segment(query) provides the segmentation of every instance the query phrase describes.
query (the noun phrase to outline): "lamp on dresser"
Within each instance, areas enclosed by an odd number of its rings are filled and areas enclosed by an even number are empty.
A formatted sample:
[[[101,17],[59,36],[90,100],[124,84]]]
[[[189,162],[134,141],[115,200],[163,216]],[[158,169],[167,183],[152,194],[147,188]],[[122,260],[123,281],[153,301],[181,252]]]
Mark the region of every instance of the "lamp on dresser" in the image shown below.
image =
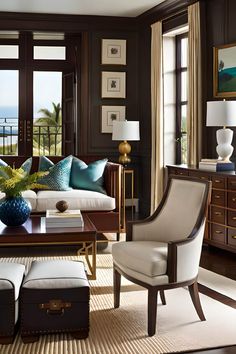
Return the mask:
[[[112,140],[122,141],[119,145],[119,153],[120,151],[119,161],[121,164],[126,165],[130,163],[131,159],[128,154],[131,152],[131,147],[128,141],[136,141],[140,140],[139,123],[139,121],[129,121],[125,120],[123,121],[114,121],[113,123],[113,127]]]
[[[233,131],[226,127],[236,126],[236,101],[227,101],[211,101],[207,102],[207,114],[206,125],[211,126],[224,127],[217,130],[216,135],[217,145],[216,150],[218,154],[219,161],[226,162],[230,162],[230,158],[232,154],[234,149],[232,145],[231,145],[233,137]]]

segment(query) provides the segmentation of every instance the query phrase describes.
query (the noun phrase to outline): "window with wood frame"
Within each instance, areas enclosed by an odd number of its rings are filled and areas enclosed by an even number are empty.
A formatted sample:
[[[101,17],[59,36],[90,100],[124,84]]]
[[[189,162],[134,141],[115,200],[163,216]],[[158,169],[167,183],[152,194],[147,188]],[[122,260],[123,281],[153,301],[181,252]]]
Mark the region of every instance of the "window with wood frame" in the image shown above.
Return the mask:
[[[187,61],[188,39],[188,34],[186,33],[175,36],[176,40],[176,164],[187,164],[187,103],[188,105],[187,96]]]
[[[75,79],[78,75],[78,48],[80,43],[79,38],[64,38],[64,33],[9,32],[0,32],[0,151],[0,155],[8,155],[25,156],[34,155],[61,156],[69,153],[73,154],[75,150],[76,114]]]

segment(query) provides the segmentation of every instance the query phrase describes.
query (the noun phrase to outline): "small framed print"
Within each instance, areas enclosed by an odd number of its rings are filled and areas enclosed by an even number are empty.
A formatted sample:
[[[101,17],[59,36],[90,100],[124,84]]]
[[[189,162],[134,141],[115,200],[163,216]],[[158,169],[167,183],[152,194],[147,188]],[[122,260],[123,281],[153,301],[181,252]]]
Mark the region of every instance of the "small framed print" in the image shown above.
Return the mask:
[[[102,98],[125,98],[126,96],[126,73],[124,72],[102,72]]]
[[[102,64],[126,65],[126,40],[114,39],[102,39]]]
[[[125,120],[125,116],[126,108],[125,106],[102,106],[101,109],[101,132],[104,133],[112,133],[113,126],[113,122],[116,121],[120,121]]]

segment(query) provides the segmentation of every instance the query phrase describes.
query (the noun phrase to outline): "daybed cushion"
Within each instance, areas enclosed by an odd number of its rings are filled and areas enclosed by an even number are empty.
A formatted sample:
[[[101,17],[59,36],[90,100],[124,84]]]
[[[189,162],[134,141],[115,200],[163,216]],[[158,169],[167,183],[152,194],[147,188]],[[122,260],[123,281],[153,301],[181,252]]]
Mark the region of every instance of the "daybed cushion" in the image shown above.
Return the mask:
[[[89,211],[109,211],[114,210],[116,206],[115,203],[115,198],[106,195],[98,192],[85,190],[80,190],[74,189],[69,191],[54,191],[42,190],[37,193],[37,211],[44,211],[47,209],[55,209],[55,206],[58,201],[63,200],[67,201],[69,205],[69,209],[77,209]]]
[[[31,190],[26,190],[28,191],[23,191],[22,194],[23,198],[24,198],[29,202],[30,202],[32,209],[32,211],[35,211],[37,207],[37,195],[35,191]],[[0,199],[4,198],[5,197],[5,193],[1,192],[0,193]]]

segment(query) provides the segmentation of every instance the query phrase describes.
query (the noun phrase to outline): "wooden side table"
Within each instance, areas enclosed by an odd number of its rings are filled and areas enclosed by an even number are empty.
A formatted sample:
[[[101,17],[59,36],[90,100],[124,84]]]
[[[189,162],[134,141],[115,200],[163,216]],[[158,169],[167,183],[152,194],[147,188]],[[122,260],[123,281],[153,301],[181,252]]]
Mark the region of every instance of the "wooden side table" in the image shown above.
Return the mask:
[[[132,220],[133,218],[134,200],[134,170],[130,168],[125,168],[123,169],[122,182],[122,218],[123,222],[122,229],[125,230],[126,224],[126,218],[125,220],[126,214],[126,210],[125,212],[126,204],[126,180],[127,176],[130,176],[131,180],[131,198],[132,216]]]

